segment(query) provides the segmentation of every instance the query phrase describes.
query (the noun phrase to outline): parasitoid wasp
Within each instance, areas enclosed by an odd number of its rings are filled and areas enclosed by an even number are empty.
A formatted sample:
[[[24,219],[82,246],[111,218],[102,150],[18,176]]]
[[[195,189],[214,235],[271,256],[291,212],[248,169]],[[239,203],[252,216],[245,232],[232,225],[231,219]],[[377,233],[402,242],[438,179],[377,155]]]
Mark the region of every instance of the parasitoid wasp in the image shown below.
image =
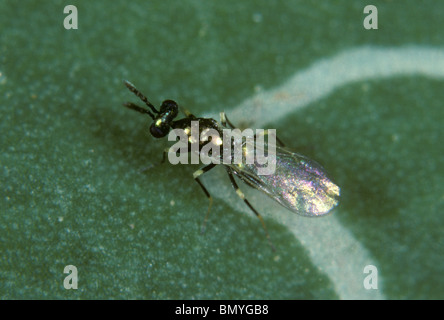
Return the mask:
[[[275,169],[272,174],[264,175],[257,174],[261,166],[258,162],[248,163],[221,163],[224,167],[236,193],[259,219],[265,231],[267,237],[273,249],[270,238],[263,219],[259,212],[248,201],[235,180],[235,176],[249,186],[263,192],[286,208],[300,215],[312,217],[325,215],[338,204],[340,189],[328,176],[324,168],[314,160],[285,148],[283,143],[276,137],[279,145],[273,146],[275,153]],[[124,81],[125,86],[146,104],[148,110],[128,101],[124,106],[143,114],[147,114],[153,121],[150,126],[150,134],[156,138],[166,137],[172,129],[182,129],[188,135],[190,143],[198,143],[197,152],[201,152],[205,145],[211,143],[210,138],[192,142],[190,130],[193,121],[197,121],[199,125],[199,136],[210,129],[215,130],[222,136],[224,129],[236,129],[222,111],[220,123],[211,118],[199,118],[184,109],[185,118],[175,120],[179,113],[179,106],[174,100],[164,100],[158,111],[150,101],[130,82]],[[217,164],[211,163],[194,172],[193,178],[198,183],[209,200],[209,206],[202,227],[202,232],[204,231],[213,200],[209,192],[199,178],[203,174],[214,168]],[[252,141],[242,141],[242,149],[246,157],[247,147],[258,148],[257,144],[250,145]],[[267,151],[270,146],[266,144],[261,146]],[[219,141],[220,148],[225,147]],[[166,150],[163,155],[163,162],[165,159]],[[268,135],[268,131],[264,131],[264,135]]]

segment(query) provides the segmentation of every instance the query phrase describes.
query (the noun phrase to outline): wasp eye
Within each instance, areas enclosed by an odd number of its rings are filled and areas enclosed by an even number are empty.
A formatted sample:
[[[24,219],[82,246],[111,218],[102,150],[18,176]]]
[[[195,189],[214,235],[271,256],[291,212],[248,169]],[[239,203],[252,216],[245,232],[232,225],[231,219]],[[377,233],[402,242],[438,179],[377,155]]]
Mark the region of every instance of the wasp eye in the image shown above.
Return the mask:
[[[150,127],[150,134],[156,138],[160,138],[164,137],[169,133],[169,129],[170,129],[168,125],[162,122],[158,123],[153,123]]]

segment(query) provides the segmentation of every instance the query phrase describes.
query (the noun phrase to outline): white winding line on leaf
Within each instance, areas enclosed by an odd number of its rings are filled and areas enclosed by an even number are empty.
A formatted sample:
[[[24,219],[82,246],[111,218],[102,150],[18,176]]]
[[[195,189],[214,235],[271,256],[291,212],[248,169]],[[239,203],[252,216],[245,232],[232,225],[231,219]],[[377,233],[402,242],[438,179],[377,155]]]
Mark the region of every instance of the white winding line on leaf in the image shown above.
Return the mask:
[[[398,48],[364,47],[348,50],[330,58],[321,59],[308,68],[297,73],[281,86],[271,90],[261,92],[245,101],[231,110],[226,110],[229,117],[237,122],[245,121],[257,128],[264,128],[267,123],[276,121],[301,108],[306,107],[315,101],[324,98],[335,90],[352,82],[363,81],[375,78],[379,79],[401,75],[422,75],[439,78],[444,78],[444,50],[430,47],[407,46]],[[341,207],[331,215],[313,219],[301,217],[276,204],[258,191],[249,192],[248,187],[241,187],[253,204],[265,216],[272,217],[287,226],[308,252],[312,261],[320,270],[328,275],[341,299],[384,299],[382,279],[384,275],[378,272],[378,290],[366,290],[363,284],[364,278],[368,275],[363,272],[365,265],[374,265],[380,270],[378,263],[371,254],[353,235],[347,228],[343,227],[336,217],[340,213]],[[237,210],[252,214],[248,207],[234,195],[229,183],[224,186],[217,182],[222,179],[223,169],[216,174],[210,174],[204,179],[212,195],[226,200],[228,204]]]

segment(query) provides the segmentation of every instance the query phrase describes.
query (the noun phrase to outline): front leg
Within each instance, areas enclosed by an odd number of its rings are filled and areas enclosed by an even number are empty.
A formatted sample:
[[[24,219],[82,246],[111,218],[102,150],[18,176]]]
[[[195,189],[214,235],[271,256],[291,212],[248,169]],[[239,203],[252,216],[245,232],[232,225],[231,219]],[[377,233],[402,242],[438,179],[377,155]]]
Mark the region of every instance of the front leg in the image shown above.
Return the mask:
[[[205,194],[209,200],[209,204],[207,212],[201,229],[201,233],[204,233],[210,210],[213,200],[210,194],[206,188],[202,183],[198,177],[207,172],[216,166],[217,165],[212,163],[198,170],[193,173],[193,177],[195,180],[201,187]]]

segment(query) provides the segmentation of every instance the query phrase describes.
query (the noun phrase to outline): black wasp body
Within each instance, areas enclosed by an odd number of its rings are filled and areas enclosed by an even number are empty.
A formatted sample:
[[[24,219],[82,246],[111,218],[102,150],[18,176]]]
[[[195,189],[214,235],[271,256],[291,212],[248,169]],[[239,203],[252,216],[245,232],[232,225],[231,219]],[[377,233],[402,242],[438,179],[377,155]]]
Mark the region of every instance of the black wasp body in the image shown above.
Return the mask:
[[[275,151],[275,170],[273,174],[265,175],[257,174],[261,166],[258,162],[230,164],[222,163],[237,194],[260,220],[268,238],[271,242],[262,217],[245,197],[244,193],[239,188],[234,178],[236,176],[251,187],[260,190],[285,207],[294,212],[304,216],[321,216],[327,213],[338,204],[340,189],[328,176],[323,168],[316,162],[302,155],[293,152],[283,147],[282,141],[276,138],[280,146],[272,146]],[[136,95],[148,106],[149,110],[138,106],[133,103],[126,103],[125,106],[141,113],[149,115],[153,121],[150,127],[150,134],[156,138],[166,137],[172,129],[181,129],[188,135],[188,144],[196,143],[191,134],[192,121],[197,121],[199,126],[199,137],[205,132],[211,129],[216,130],[221,138],[225,129],[235,129],[234,125],[226,118],[225,114],[221,113],[221,123],[211,118],[199,118],[184,110],[186,118],[175,120],[179,112],[178,104],[171,100],[165,100],[158,110],[149,102],[147,98],[130,83],[125,81],[126,87]],[[211,163],[193,173],[194,178],[209,199],[209,207],[202,228],[204,230],[212,202],[212,197],[199,178],[204,173],[215,167],[217,163]],[[199,138],[199,152],[209,143],[216,143],[212,140]],[[248,141],[242,141],[242,152],[245,157],[248,149]],[[222,148],[224,143],[219,139],[218,145]],[[252,147],[256,152],[258,145],[253,143]],[[265,144],[264,151],[270,150]],[[235,146],[230,145],[229,151]],[[266,136],[269,131],[265,131]],[[164,152],[164,161],[166,152]]]
[[[178,120],[173,120],[178,116],[179,108],[177,103],[172,100],[165,100],[158,111],[147,99],[144,95],[137,90],[134,85],[126,81],[124,83],[130,91],[131,91],[141,99],[152,111],[147,110],[129,102],[123,105],[138,112],[147,114],[154,120],[150,127],[150,134],[156,138],[162,138],[168,135],[171,129],[181,129],[187,132],[188,136],[191,137],[191,132],[190,130],[192,121],[198,121],[199,125],[199,137],[206,131],[209,129],[213,129],[217,131],[222,135],[222,130],[217,121],[211,118],[199,118],[195,116],[187,111],[184,111],[186,117]],[[199,140],[199,152],[205,144],[210,141],[203,141]]]

